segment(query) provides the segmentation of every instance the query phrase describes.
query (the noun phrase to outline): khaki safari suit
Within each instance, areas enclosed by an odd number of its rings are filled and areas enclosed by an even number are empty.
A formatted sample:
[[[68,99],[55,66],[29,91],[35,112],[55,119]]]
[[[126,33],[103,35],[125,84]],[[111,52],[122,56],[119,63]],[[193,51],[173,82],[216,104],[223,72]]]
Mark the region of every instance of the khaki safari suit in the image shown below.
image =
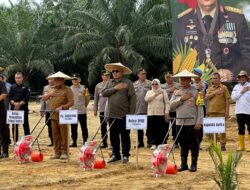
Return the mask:
[[[220,88],[224,91],[223,92],[222,94],[218,94],[213,97],[210,99],[208,101],[207,116],[210,117],[225,117],[226,107],[226,101],[230,99],[230,95],[228,90],[226,86],[222,84],[221,84],[217,87],[213,86],[213,85],[208,88],[207,95],[211,94],[212,93],[219,88]],[[220,136],[220,141],[221,145],[225,145],[226,143],[226,133],[222,133]]]
[[[207,49],[211,50],[211,59],[216,68],[221,69],[227,69],[233,72],[233,80],[237,79],[237,75],[241,69],[250,70],[250,63],[249,65],[250,58],[250,32],[245,18],[241,10],[231,7],[226,6],[218,5],[213,19],[211,23],[210,31],[206,32],[202,18],[201,13],[198,7],[195,9],[189,9],[178,15],[176,26],[175,44],[180,46],[180,43],[185,44],[183,43],[191,44],[191,47],[196,49],[198,51],[198,55],[200,62],[204,61],[206,57],[205,50]]]
[[[68,150],[68,134],[67,125],[59,125],[59,112],[53,112],[52,115],[51,114],[52,130],[54,142],[54,150],[56,154],[66,154],[68,153],[67,148]],[[50,89],[55,91],[57,95],[52,97],[51,96],[49,102],[50,106],[50,109],[53,111],[57,108],[71,101],[74,101],[73,93],[71,89],[69,87],[63,86],[62,87],[58,89],[54,88]]]

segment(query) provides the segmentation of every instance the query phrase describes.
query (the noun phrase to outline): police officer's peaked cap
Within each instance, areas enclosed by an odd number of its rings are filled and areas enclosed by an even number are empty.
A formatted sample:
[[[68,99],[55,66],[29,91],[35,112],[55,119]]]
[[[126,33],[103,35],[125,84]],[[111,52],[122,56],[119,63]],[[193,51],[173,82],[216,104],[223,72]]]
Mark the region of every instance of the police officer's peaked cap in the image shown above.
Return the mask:
[[[143,68],[139,68],[137,71],[138,74],[141,72],[145,74],[147,73],[145,69]]]
[[[101,73],[102,75],[106,76],[110,75],[110,72],[106,71],[107,70],[102,70]]]
[[[81,78],[80,74],[78,73],[74,73],[71,78],[72,79],[76,79]]]

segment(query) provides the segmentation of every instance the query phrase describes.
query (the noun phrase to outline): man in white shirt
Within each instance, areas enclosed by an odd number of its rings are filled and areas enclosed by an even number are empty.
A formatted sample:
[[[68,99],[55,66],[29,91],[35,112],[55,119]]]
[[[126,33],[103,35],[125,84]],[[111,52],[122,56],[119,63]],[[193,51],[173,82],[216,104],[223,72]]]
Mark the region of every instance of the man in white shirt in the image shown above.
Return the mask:
[[[238,127],[239,143],[238,150],[241,151],[245,150],[244,142],[245,132],[245,125],[247,125],[248,133],[248,145],[247,152],[250,152],[250,83],[248,82],[249,78],[249,77],[246,71],[242,70],[238,75],[238,79],[239,83],[233,88],[232,94],[231,96],[232,100],[236,102],[235,110],[237,121]]]

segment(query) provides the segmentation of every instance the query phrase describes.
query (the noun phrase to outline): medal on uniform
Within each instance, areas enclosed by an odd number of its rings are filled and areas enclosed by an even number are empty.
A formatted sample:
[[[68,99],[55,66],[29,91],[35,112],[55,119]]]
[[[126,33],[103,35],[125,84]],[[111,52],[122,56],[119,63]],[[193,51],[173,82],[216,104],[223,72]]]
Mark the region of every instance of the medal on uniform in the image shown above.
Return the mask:
[[[229,52],[229,47],[228,49],[227,47],[223,49],[223,53],[227,55]]]
[[[205,51],[206,58],[210,58],[211,56],[211,49],[210,48],[206,48]]]

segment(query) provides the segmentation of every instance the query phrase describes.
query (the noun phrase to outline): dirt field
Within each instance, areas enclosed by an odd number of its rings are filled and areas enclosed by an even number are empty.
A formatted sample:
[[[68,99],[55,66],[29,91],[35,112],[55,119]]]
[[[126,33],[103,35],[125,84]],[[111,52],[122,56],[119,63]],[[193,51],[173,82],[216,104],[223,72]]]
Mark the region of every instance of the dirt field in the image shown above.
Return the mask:
[[[209,190],[218,188],[213,179],[215,177],[214,166],[206,149],[208,145],[206,137],[201,145],[203,149],[200,153],[198,164],[198,172],[192,173],[187,171],[179,173],[176,175],[167,175],[159,177],[155,177],[152,172],[150,162],[152,151],[147,148],[139,149],[139,165],[136,169],[135,149],[134,148],[136,135],[135,131],[131,131],[132,144],[130,162],[127,164],[117,163],[107,165],[105,169],[95,169],[91,171],[85,171],[81,168],[78,160],[78,156],[81,143],[79,137],[78,148],[70,148],[70,161],[50,160],[49,158],[53,151],[52,147],[46,147],[49,142],[47,128],[46,128],[39,139],[44,157],[44,161],[39,163],[31,162],[24,164],[18,164],[13,155],[13,146],[10,147],[10,158],[4,160],[0,160],[0,189],[23,189],[27,190],[34,189],[59,189],[108,190],[159,190],[163,189],[174,190]],[[243,157],[237,169],[238,173],[238,177],[240,184],[239,189],[243,190],[250,189],[249,185],[250,173],[250,153],[244,152]],[[223,154],[226,159],[228,151],[235,151],[237,144],[237,129],[235,120],[232,115],[227,130],[227,151]],[[92,101],[88,108],[88,122],[89,136],[92,137],[99,125],[99,120],[93,116],[92,107]],[[30,117],[31,130],[39,119],[39,104],[33,102],[30,106],[31,113]],[[175,149],[174,153],[177,164],[180,164],[179,153],[179,149]],[[104,149],[105,160],[109,160],[109,154],[112,150]],[[35,144],[32,149],[37,152],[37,147]],[[99,133],[96,140],[100,141],[100,135]],[[42,122],[37,131],[38,132],[42,126]],[[173,162],[172,157],[170,157],[169,162]],[[96,158],[100,158],[99,152]],[[231,111],[233,116],[233,105]],[[22,134],[22,128],[19,133]],[[79,133],[81,132],[79,127]]]

